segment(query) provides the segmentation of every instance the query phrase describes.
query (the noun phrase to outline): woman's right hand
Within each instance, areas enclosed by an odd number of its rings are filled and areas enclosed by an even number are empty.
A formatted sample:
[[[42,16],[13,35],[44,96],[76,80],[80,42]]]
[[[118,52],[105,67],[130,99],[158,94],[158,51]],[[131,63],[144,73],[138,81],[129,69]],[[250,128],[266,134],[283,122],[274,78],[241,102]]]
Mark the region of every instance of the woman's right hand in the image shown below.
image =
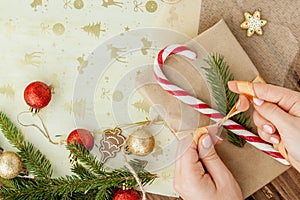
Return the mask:
[[[253,118],[258,130],[258,133],[263,140],[277,145],[281,139],[288,153],[288,158],[292,165],[300,172],[300,93],[281,87],[268,84],[258,83],[253,83],[253,88],[256,96],[253,100],[255,110],[253,113]],[[245,96],[241,95],[237,108],[243,111],[248,108],[250,103]],[[238,81],[230,81],[228,84],[230,90],[236,93],[241,94],[238,88]]]

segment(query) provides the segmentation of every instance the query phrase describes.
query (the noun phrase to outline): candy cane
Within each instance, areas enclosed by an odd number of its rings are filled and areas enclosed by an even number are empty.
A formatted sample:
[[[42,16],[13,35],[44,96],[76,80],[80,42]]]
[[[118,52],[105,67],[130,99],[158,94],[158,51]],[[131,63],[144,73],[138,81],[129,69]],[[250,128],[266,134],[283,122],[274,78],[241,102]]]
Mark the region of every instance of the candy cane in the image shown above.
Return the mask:
[[[158,83],[164,90],[173,95],[178,99],[184,103],[192,107],[199,112],[203,114],[211,119],[216,122],[219,122],[224,116],[219,112],[213,109],[208,105],[202,101],[194,97],[179,87],[168,80],[163,71],[163,65],[165,61],[169,56],[174,54],[181,55],[192,60],[196,59],[197,55],[187,47],[175,44],[168,46],[160,51],[156,57],[154,61],[154,75]],[[289,161],[285,160],[283,156],[268,143],[264,141],[259,137],[251,132],[247,130],[242,126],[232,120],[228,120],[223,123],[224,127],[242,138],[250,144],[262,151],[281,163],[285,165],[289,165]]]

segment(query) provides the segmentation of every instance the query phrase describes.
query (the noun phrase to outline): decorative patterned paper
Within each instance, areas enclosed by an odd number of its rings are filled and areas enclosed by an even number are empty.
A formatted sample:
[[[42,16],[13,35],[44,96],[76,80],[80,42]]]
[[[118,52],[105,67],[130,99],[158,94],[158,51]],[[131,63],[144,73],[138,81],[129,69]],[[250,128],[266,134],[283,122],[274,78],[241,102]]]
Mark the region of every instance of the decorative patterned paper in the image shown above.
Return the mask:
[[[144,68],[151,64],[157,51],[162,47],[171,43],[183,42],[197,35],[200,13],[201,1],[177,0],[72,0],[12,0],[0,2],[0,99],[0,107],[17,125],[16,114],[29,109],[23,98],[23,91],[30,82],[40,80],[54,87],[54,93],[50,104],[39,113],[43,119],[50,133],[51,137],[58,140],[66,138],[69,132],[75,128],[85,128],[91,130],[96,137],[96,145],[93,150],[94,155],[99,156],[100,138],[105,129],[114,127],[118,124],[144,121],[148,116],[152,119],[158,116],[135,89],[134,81]],[[137,157],[148,161],[147,169],[158,174],[160,178],[147,188],[147,191],[167,195],[175,195],[172,185],[173,165],[173,157],[175,153],[174,137],[163,123],[158,123],[146,128],[154,134],[156,141],[155,151],[144,158]],[[52,162],[55,176],[70,174],[70,165],[67,151],[63,145],[53,145],[37,131],[33,128],[24,128],[19,125],[26,138],[44,153]],[[112,167],[122,167],[121,154],[114,158],[109,160],[108,165]],[[85,92],[89,91],[90,85],[93,81],[97,81],[92,100],[85,97]],[[0,139],[0,145],[7,150],[14,150],[1,134]],[[88,76],[95,69],[101,69],[99,74],[95,74],[95,80]],[[95,115],[98,127],[89,120],[90,115]],[[25,121],[40,123],[29,116]],[[128,136],[133,129],[124,131],[124,135]],[[80,79],[87,76],[92,79]],[[102,66],[107,60],[109,64]],[[76,94],[79,90],[83,94]],[[128,158],[137,158],[132,155]]]

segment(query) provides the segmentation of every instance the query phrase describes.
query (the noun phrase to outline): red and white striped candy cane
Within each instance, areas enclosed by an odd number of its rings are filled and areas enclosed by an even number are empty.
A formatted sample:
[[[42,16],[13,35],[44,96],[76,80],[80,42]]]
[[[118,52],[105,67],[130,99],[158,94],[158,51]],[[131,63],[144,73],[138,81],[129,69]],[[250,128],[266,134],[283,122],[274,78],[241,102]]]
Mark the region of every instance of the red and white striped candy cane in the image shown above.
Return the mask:
[[[164,90],[173,95],[178,99],[184,103],[192,107],[199,112],[203,114],[216,122],[220,121],[224,116],[219,112],[213,109],[208,105],[202,101],[194,97],[179,87],[168,80],[163,71],[163,65],[168,56],[175,54],[183,56],[192,60],[196,59],[197,55],[187,47],[175,44],[168,46],[160,51],[156,57],[154,61],[154,74],[156,79],[158,83]],[[242,138],[249,143],[260,150],[269,155],[276,160],[285,165],[289,165],[289,163],[278,151],[273,148],[273,146],[259,138],[258,136],[247,130],[242,126],[232,120],[228,120],[222,125],[227,129],[231,131]]]

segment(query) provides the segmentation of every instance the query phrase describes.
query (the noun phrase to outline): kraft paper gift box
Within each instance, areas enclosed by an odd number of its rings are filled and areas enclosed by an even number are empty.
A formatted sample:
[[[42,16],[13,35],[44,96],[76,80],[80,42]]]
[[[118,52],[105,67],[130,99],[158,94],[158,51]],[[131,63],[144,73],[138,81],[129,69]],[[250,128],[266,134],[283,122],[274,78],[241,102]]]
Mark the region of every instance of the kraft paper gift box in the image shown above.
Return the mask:
[[[203,101],[214,106],[214,100],[211,96],[209,86],[205,79],[204,71],[201,71],[201,66],[206,66],[204,61],[210,53],[217,53],[222,54],[229,65],[232,72],[236,80],[247,80],[251,81],[259,75],[259,73],[243,49],[233,35],[223,20],[221,20],[215,25],[195,38],[186,45],[198,54],[198,60],[194,61],[190,61],[177,55],[168,58],[164,66],[164,71],[169,80],[187,91]],[[235,146],[228,142],[226,138],[226,134],[223,130],[221,137],[225,139],[222,144],[216,147],[218,153],[223,161],[233,174],[237,181],[241,187],[244,198],[250,195],[268,183],[273,179],[285,171],[288,167],[281,164],[259,150],[247,143],[242,149]],[[168,127],[174,132],[191,129],[201,126],[209,125],[211,120],[194,110],[163,90],[158,84],[145,84],[139,90],[143,97],[152,105],[159,105],[157,111],[163,118]],[[155,83],[152,67],[149,67],[138,79],[137,83]]]

